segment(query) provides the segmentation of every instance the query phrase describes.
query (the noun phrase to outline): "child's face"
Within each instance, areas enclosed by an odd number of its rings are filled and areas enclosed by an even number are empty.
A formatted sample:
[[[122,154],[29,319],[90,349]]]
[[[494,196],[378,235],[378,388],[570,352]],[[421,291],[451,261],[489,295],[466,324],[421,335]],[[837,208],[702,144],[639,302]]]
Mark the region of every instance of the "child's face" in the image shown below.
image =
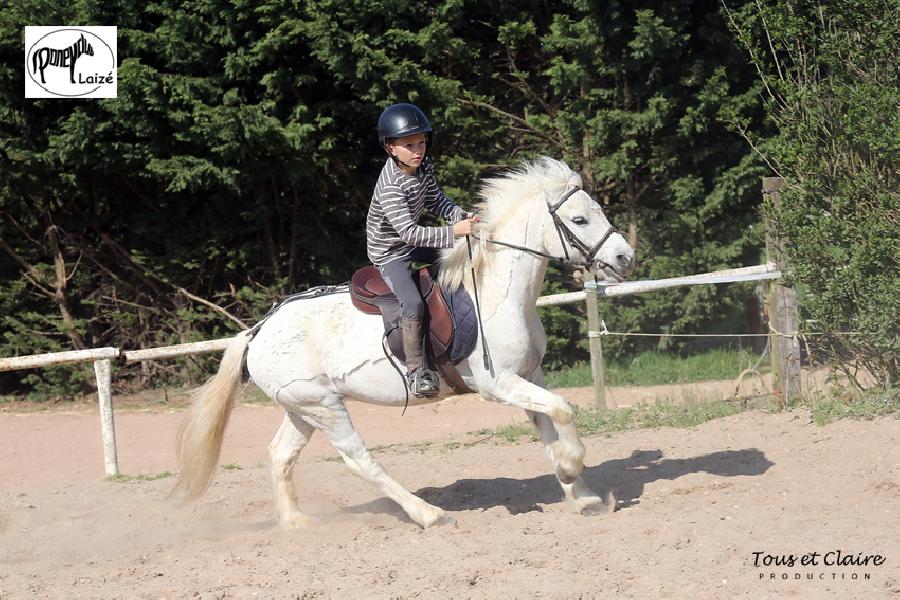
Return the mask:
[[[420,133],[395,139],[387,145],[391,155],[397,157],[401,163],[408,165],[413,168],[417,168],[421,163],[424,158],[427,148],[426,137],[424,133]]]

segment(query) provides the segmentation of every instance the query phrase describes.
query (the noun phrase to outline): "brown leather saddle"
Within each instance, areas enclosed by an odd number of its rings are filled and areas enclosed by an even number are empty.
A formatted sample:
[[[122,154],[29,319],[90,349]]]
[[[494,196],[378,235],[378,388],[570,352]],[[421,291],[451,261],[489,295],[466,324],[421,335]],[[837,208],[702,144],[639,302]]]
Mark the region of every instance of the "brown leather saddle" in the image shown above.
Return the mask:
[[[418,272],[418,286],[426,306],[426,317],[429,330],[429,335],[425,347],[430,362],[450,387],[457,393],[469,393],[473,391],[465,384],[454,366],[451,356],[456,330],[453,314],[442,289],[436,282],[430,267],[423,267]],[[370,265],[359,269],[353,274],[350,284],[351,301],[355,307],[365,313],[373,315],[382,315],[391,351],[401,360],[405,360],[397,325],[400,316],[399,303],[387,284],[383,279],[377,267]]]

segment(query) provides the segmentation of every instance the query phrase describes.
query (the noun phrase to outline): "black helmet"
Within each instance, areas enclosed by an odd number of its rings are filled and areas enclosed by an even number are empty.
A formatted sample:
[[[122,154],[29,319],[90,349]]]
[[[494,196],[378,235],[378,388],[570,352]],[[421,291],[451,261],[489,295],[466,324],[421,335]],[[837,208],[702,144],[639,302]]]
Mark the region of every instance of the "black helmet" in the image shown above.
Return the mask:
[[[413,104],[401,103],[389,106],[384,110],[379,118],[377,128],[378,138],[381,146],[385,147],[387,139],[403,137],[420,133],[427,133],[432,132],[431,124],[423,111]]]

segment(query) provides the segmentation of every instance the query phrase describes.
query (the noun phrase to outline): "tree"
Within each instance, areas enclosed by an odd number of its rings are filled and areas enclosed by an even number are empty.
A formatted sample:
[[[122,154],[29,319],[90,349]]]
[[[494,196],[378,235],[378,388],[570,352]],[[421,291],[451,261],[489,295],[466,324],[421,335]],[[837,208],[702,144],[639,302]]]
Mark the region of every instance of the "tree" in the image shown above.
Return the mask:
[[[765,88],[767,113],[778,133],[769,139],[761,139],[744,130],[740,119],[734,121],[776,175],[786,178],[788,185],[780,204],[765,207],[779,237],[783,238],[791,276],[802,292],[801,306],[812,326],[807,328],[811,346],[841,360],[838,364],[859,385],[857,368],[865,368],[884,387],[898,384],[900,281],[897,264],[900,253],[900,193],[898,189],[898,152],[900,148],[900,54],[895,43],[900,33],[900,13],[897,1],[865,0],[856,3],[787,1],[776,4],[757,4],[747,11],[732,13],[732,25],[747,50]]]
[[[759,178],[764,172],[761,162],[726,125],[725,116],[737,114],[753,129],[760,121],[757,83],[739,45],[733,40],[719,3],[707,1],[593,3],[573,0],[544,11],[524,4],[497,28],[499,67],[495,67],[496,85],[486,88],[467,87],[461,102],[507,125],[506,142],[517,154],[557,153],[583,173],[586,184],[639,252],[635,278],[660,278],[757,263],[760,257]],[[739,314],[748,289],[742,286],[695,287],[620,300],[602,307],[604,317],[618,330],[696,332],[715,327],[724,317]],[[648,347],[654,338],[619,338],[607,344],[611,357]],[[567,346],[570,355],[577,343],[571,340]]]
[[[563,159],[582,172],[606,210],[638,239],[641,277],[665,276],[755,261],[759,240],[746,230],[755,219],[758,166],[717,121],[723,109],[754,117],[752,82],[714,3],[683,0],[667,6],[613,2],[603,8],[576,0],[554,5],[522,1],[364,2],[360,0],[264,0],[250,4],[221,0],[48,4],[25,0],[4,8],[0,32],[0,158],[0,304],[4,355],[103,345],[134,348],[222,336],[262,316],[274,300],[313,285],[346,281],[355,267],[365,264],[364,219],[373,184],[385,157],[373,134],[378,113],[389,103],[411,100],[425,107],[437,126],[433,149],[443,188],[464,207],[475,202],[480,179],[540,153]],[[119,25],[118,99],[67,102],[22,99],[21,38],[25,24],[47,22]],[[698,330],[741,304],[735,290],[681,293],[618,303],[608,319],[622,328]],[[554,311],[549,318],[550,364],[560,365],[584,355],[583,318],[575,308]],[[191,358],[174,366],[158,363],[139,372],[141,385],[188,379],[202,372]],[[24,387],[19,375],[5,376],[3,388],[60,390],[66,381],[35,370]],[[570,274],[554,271],[546,292],[570,282]]]

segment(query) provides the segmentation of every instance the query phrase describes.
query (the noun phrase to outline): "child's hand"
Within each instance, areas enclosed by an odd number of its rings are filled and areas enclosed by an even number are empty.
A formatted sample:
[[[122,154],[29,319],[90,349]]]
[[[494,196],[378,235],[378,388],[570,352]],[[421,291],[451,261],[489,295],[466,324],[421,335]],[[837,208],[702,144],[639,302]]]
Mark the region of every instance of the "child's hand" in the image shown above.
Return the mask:
[[[470,218],[467,218],[460,221],[453,225],[453,232],[455,236],[465,236],[474,233],[475,225],[480,219],[477,215]]]

